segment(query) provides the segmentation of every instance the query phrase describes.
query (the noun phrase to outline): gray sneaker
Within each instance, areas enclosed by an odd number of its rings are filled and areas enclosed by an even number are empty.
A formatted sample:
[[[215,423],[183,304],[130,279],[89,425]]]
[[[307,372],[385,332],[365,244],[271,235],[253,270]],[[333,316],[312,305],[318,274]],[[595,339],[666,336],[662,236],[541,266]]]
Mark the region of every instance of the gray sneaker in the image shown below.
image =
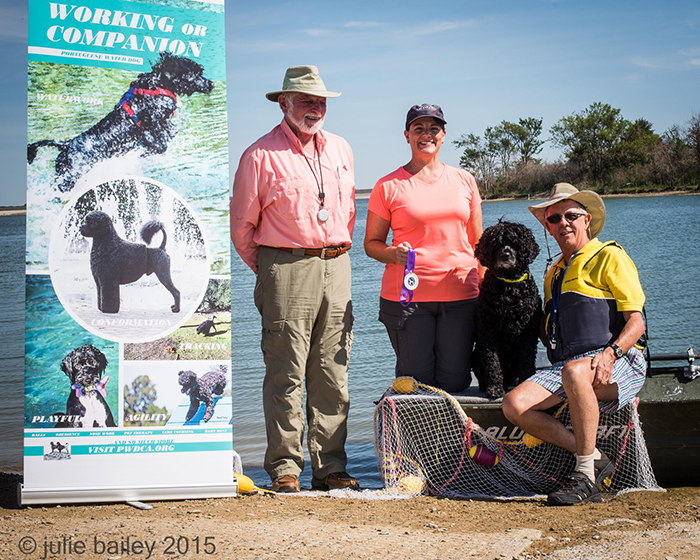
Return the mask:
[[[586,474],[574,471],[560,489],[548,495],[547,504],[559,506],[591,502],[601,502],[602,498],[598,487],[590,480]]]

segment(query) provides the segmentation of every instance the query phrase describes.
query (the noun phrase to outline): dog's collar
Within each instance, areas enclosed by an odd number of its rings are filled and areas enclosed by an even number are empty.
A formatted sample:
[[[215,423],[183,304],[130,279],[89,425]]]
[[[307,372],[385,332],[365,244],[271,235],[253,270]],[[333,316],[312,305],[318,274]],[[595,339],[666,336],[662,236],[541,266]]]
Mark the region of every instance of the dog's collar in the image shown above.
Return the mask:
[[[517,283],[528,280],[532,279],[532,275],[528,272],[527,272],[517,279],[510,279],[499,277],[497,277],[497,279],[507,283]]]
[[[128,91],[124,95],[118,104],[134,122],[137,126],[141,126],[141,121],[128,103],[134,97],[138,96],[142,97],[147,96],[167,96],[172,98],[177,104],[177,98],[175,94],[170,91],[163,88],[158,88],[153,90],[138,88],[132,85]],[[174,113],[174,109],[170,116]]]
[[[77,398],[81,397],[84,391],[98,391],[105,399],[107,396],[106,385],[109,379],[109,376],[105,376],[95,385],[92,385],[84,387],[76,383],[71,386],[71,389],[75,390],[75,394]]]

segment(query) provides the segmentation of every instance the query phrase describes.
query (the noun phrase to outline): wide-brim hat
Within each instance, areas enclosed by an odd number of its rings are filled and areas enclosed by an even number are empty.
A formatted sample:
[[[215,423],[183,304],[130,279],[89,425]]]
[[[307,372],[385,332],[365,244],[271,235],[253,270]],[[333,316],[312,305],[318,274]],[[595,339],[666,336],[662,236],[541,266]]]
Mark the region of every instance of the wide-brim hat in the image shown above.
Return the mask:
[[[308,65],[303,65],[299,66],[293,66],[288,68],[283,81],[282,90],[270,92],[266,94],[266,98],[277,103],[279,95],[286,93],[303,93],[320,97],[329,98],[339,97],[341,93],[327,90],[324,83],[319,74],[316,66]]]
[[[527,207],[537,220],[545,226],[545,214],[548,207],[564,200],[572,200],[584,206],[589,214],[592,216],[588,229],[588,233],[589,239],[593,239],[599,235],[603,228],[606,216],[606,211],[604,203],[602,199],[597,193],[587,190],[580,191],[575,187],[568,183],[556,183],[552,189],[547,200],[539,204]]]

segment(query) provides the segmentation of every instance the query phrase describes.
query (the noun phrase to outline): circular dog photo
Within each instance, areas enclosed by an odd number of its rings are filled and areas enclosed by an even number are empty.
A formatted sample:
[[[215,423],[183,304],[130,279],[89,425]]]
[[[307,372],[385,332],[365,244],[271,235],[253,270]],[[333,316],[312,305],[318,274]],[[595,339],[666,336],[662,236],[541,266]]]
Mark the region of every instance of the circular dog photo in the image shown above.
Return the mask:
[[[52,233],[49,251],[49,268],[54,289],[62,305],[81,326],[105,339],[123,342],[146,342],[165,336],[178,328],[195,312],[206,290],[209,277],[207,247],[201,227],[194,212],[174,190],[159,182],[142,177],[126,176],[112,179],[90,188],[74,198],[63,210]]]

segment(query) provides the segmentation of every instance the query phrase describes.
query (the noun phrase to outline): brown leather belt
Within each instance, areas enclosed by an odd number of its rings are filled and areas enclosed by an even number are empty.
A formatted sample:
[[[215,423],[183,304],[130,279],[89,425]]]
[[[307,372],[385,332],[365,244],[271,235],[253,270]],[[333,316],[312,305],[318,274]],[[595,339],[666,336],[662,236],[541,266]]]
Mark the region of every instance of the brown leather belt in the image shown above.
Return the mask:
[[[299,248],[273,247],[273,248],[290,253],[296,256],[309,256],[318,257],[324,259],[332,259],[338,257],[346,252],[351,248],[351,244],[339,246],[333,246],[322,248]]]

